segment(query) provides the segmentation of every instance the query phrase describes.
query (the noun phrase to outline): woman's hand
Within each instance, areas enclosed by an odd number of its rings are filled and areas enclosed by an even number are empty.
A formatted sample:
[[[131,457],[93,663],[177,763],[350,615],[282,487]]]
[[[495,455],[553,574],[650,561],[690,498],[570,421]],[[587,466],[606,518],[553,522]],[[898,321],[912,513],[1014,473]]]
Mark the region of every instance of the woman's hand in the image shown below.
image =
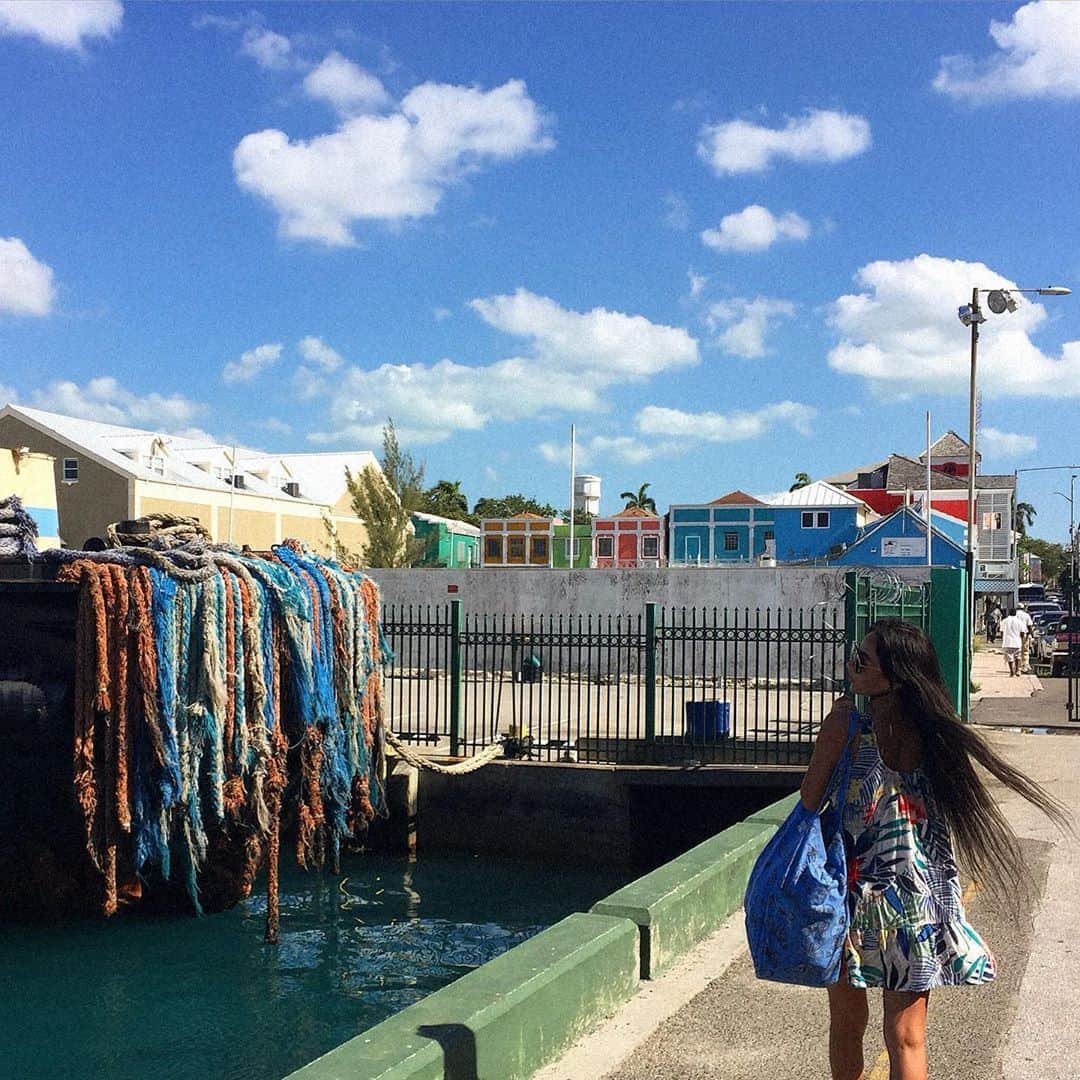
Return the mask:
[[[844,749],[848,736],[851,709],[855,707],[853,701],[845,695],[841,695],[834,702],[829,712],[822,721],[809,765],[800,789],[803,805],[810,810],[817,810],[823,800],[832,772]]]

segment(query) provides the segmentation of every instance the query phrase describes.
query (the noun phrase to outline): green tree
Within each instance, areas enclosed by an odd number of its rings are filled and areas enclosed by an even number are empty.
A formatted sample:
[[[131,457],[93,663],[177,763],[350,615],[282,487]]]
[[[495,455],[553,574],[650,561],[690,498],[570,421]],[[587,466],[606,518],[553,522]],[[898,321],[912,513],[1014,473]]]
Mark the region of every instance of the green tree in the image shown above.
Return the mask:
[[[789,488],[789,493],[807,486],[812,482],[810,476],[805,472],[799,472],[795,474],[794,482]]]
[[[428,513],[455,520],[468,521],[475,523],[469,511],[467,497],[461,489],[461,481],[441,480],[423,492],[423,505],[419,508]]]
[[[407,513],[421,508],[424,501],[424,464],[416,464],[411,454],[400,447],[393,418],[389,416],[382,432],[382,457],[381,462],[382,474],[386,484],[395,495]]]
[[[366,567],[405,567],[414,565],[422,559],[426,545],[412,535],[410,513],[377,469],[369,465],[357,476],[346,470],[346,478],[354,514],[366,524],[367,540],[359,555],[359,562]],[[344,554],[339,548],[339,557]]]
[[[519,493],[515,493],[498,498],[479,498],[473,506],[473,514],[476,519],[512,517],[524,513],[533,513],[543,517],[560,517],[559,512],[549,504],[543,504],[532,498]]]
[[[1014,519],[1014,530],[1021,536],[1026,536],[1027,528],[1031,526],[1037,513],[1033,505],[1028,502],[1021,501],[1016,503]]]
[[[619,498],[625,500],[626,505],[623,509],[637,508],[657,513],[655,500],[646,493],[651,483],[643,483],[636,492],[628,491],[621,492]]]
[[[1023,535],[1019,538],[1017,549],[1022,554],[1030,553],[1039,557],[1042,565],[1043,581],[1047,583],[1060,582],[1063,574],[1067,572],[1069,560],[1069,553],[1066,546]]]

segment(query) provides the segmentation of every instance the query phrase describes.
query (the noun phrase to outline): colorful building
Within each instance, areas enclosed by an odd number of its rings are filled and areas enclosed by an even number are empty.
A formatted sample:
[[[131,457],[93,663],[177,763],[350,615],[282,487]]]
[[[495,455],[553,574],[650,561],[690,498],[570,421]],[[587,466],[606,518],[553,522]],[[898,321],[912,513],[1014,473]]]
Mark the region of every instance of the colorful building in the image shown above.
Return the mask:
[[[554,525],[563,525],[562,518],[549,518],[527,512],[512,517],[482,519],[480,528],[482,536],[481,563],[482,567],[519,568],[551,567],[553,563],[552,546]]]
[[[858,537],[837,557],[830,560],[830,564],[892,567],[918,565],[927,566],[926,523],[921,513],[911,506],[905,506],[873,522],[861,531]],[[934,512],[931,521],[931,565],[957,568],[965,566],[965,549],[962,539],[958,540],[939,526],[947,516]]]
[[[768,504],[773,511],[775,542],[775,557],[778,563],[815,562],[834,558],[847,546],[853,543],[862,529],[876,517],[874,511],[861,499],[826,482],[818,481],[770,499]]]
[[[668,565],[722,565],[732,563],[747,563],[772,557],[775,538],[775,508],[737,489],[707,504],[673,504],[668,511],[669,545]]]
[[[33,520],[39,531],[33,545],[40,551],[60,546],[54,459],[50,455],[31,451],[26,447],[0,448],[0,501],[16,495],[20,501],[24,510]]]
[[[664,520],[654,512],[647,509],[632,506],[609,516],[595,518],[591,525],[593,565],[597,567],[657,567],[665,565],[666,557]]]
[[[593,565],[592,554],[592,526],[588,521],[582,522],[575,520],[573,528],[573,551],[571,555],[569,540],[570,527],[569,523],[556,522],[553,527],[552,564],[553,568],[568,569],[572,566],[576,569],[587,569]]]
[[[464,568],[480,566],[480,545],[481,529],[471,523],[416,511],[412,513],[411,518],[416,538],[425,544],[424,557],[419,565],[427,567]]]

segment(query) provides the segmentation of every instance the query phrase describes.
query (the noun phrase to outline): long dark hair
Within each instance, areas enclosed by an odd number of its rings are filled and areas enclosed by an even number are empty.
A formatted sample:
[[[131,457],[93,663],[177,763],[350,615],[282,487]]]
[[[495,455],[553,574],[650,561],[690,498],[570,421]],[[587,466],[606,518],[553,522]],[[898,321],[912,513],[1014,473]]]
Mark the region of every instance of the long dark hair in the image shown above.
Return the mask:
[[[946,823],[966,867],[980,883],[1007,889],[1014,895],[1025,879],[1025,864],[1014,832],[974,767],[975,761],[1012,790],[1037,807],[1065,831],[1074,831],[1068,809],[1035,781],[1000,757],[972,727],[963,723],[953,707],[932,642],[921,629],[898,618],[881,618],[869,628],[877,637],[877,655],[883,674],[897,687],[902,714],[916,723],[923,742],[922,770],[930,782],[934,805]]]

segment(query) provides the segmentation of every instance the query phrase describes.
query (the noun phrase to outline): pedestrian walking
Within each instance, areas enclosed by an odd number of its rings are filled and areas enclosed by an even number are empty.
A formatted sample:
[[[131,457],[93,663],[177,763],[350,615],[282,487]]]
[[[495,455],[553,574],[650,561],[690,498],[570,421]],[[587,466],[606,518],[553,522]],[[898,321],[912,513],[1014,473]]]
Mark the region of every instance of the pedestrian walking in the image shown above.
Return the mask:
[[[1002,619],[1002,610],[999,604],[995,600],[992,604],[987,614],[987,639],[989,643],[993,643],[996,639]]]
[[[1017,618],[1026,626],[1022,637],[1019,669],[1021,673],[1030,674],[1030,650],[1033,639],[1034,621],[1024,605],[1019,604],[1016,613]]]
[[[1010,677],[1019,677],[1021,666],[1020,657],[1023,643],[1026,633],[1026,627],[1024,622],[1014,610],[1010,610],[1008,615],[1001,623],[1002,643],[1002,650],[1008,666]]]
[[[1068,812],[1036,783],[996,754],[954,711],[931,640],[916,626],[891,617],[874,623],[847,666],[850,689],[869,698],[868,713],[858,716],[849,783],[843,798],[842,830],[847,860],[848,931],[839,981],[829,987],[831,1072],[834,1080],[857,1080],[864,1075],[863,1039],[868,1020],[867,988],[883,988],[885,1043],[890,1057],[890,1080],[927,1080],[926,1027],[930,992],[944,986],[986,984],[996,976],[996,964],[990,949],[967,920],[954,847],[975,879],[1015,899],[1027,878],[1016,838],[974,765],[979,765],[1070,831]],[[801,790],[803,807],[818,808],[825,801],[830,776],[848,745],[852,700],[842,695],[823,722]]]

